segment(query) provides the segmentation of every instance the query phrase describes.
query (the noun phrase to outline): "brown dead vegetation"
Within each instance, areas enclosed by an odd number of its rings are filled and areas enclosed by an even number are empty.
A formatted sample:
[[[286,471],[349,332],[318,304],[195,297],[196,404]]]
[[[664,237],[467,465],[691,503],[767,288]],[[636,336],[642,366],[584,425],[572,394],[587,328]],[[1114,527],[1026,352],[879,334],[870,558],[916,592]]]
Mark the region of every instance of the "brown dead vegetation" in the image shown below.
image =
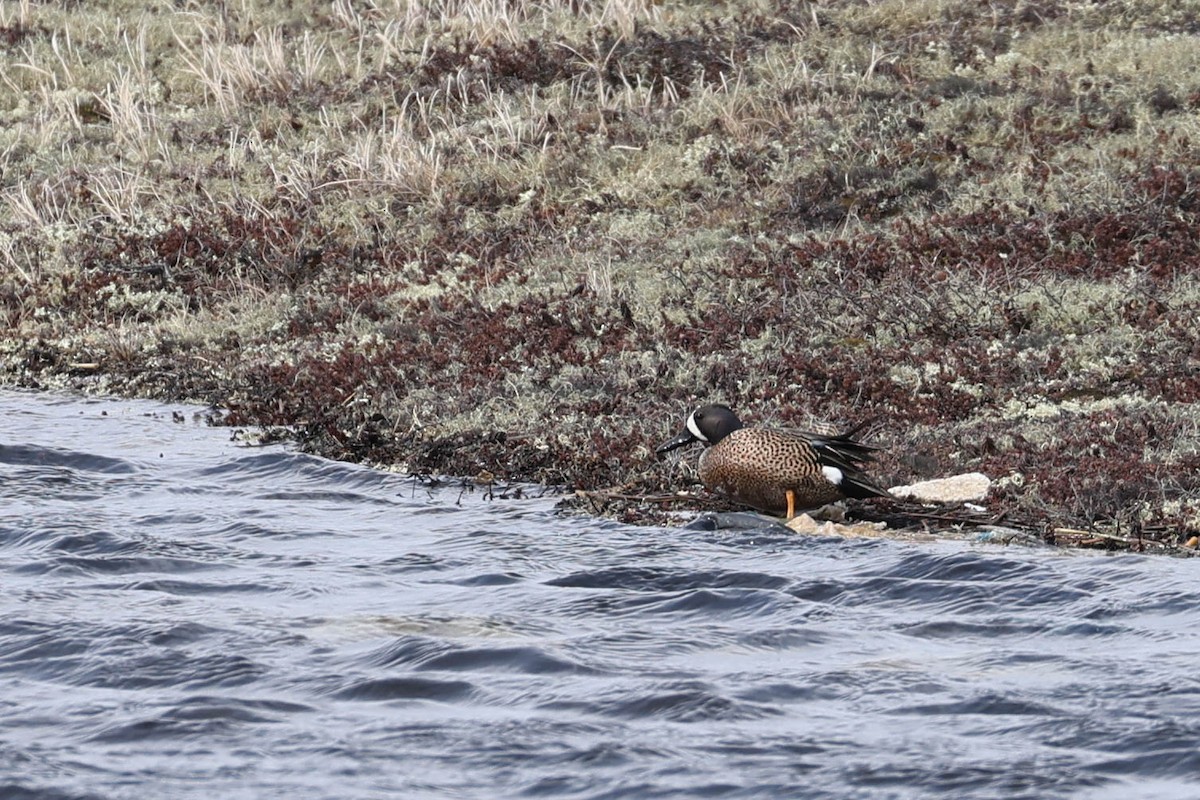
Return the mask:
[[[609,492],[604,513],[657,522],[695,475],[688,459],[656,463],[651,450],[697,402],[721,399],[752,420],[786,424],[875,418],[884,481],[980,469],[1001,482],[975,519],[1016,519],[1058,544],[1185,543],[1200,526],[1200,348],[1193,330],[1200,311],[1199,53],[1189,36],[1196,22],[1170,5],[888,0],[880,3],[544,4],[508,8],[466,1],[429,16],[339,5],[284,10],[250,3],[221,17],[162,5],[139,17],[120,3],[56,8],[7,3],[0,17],[0,101],[11,124],[0,152],[0,368],[9,383],[196,400],[227,408],[229,425],[291,426],[304,447],[333,457],[402,466],[417,475],[487,476]]]

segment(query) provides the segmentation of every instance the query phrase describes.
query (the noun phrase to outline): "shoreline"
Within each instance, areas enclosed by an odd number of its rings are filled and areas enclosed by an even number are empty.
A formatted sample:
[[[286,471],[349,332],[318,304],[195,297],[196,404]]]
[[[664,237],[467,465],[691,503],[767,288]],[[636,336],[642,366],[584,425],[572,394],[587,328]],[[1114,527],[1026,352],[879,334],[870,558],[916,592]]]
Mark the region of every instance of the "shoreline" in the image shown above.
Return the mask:
[[[633,497],[602,513],[660,522],[653,499],[691,487],[695,458],[655,461],[652,450],[694,405],[724,401],[753,423],[803,427],[874,420],[868,440],[882,448],[875,475],[890,485],[978,470],[997,482],[984,508],[1040,534],[1073,529],[1119,549],[1184,546],[1200,528],[1200,354],[1192,333],[1200,296],[1200,53],[1170,9],[1003,3],[989,10],[894,2],[781,10],[746,1],[701,7],[635,2],[620,19],[597,7],[543,5],[501,17],[367,14],[319,3],[182,14],[169,4],[12,8],[1,18],[0,111],[7,125],[0,204],[0,384],[209,404],[226,410],[226,425],[292,430],[306,452],[430,475],[482,476]]]

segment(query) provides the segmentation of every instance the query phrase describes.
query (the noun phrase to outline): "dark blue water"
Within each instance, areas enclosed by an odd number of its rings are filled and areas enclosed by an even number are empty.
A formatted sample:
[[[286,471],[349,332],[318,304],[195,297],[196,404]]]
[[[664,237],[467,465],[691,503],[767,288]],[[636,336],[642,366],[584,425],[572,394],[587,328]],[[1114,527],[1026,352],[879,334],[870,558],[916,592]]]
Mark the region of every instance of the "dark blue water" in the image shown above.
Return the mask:
[[[1107,557],[954,542],[918,543],[640,528],[555,514],[552,499],[489,500],[456,487],[428,490],[403,477],[231,441],[229,433],[148,403],[71,401],[9,392],[0,397],[0,798],[361,798],[416,797],[1192,798],[1200,795],[1200,629],[1195,612],[1200,561],[1123,555]]]

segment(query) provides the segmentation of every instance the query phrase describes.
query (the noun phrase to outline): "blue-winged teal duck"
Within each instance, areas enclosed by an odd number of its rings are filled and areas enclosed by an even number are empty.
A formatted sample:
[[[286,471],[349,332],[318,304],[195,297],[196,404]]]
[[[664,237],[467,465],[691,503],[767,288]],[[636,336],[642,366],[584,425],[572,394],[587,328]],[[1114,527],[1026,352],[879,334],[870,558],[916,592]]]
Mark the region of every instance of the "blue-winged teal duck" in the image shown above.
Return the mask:
[[[818,507],[845,498],[892,497],[887,491],[873,483],[862,471],[859,465],[873,459],[872,453],[877,449],[852,439],[858,428],[839,435],[828,435],[763,427],[746,427],[731,409],[723,405],[712,404],[701,407],[688,416],[683,432],[659,446],[656,451],[660,456],[673,449],[696,442],[704,443],[706,448],[699,461],[699,477],[708,488],[725,493],[735,501],[765,512],[793,517],[797,509]]]

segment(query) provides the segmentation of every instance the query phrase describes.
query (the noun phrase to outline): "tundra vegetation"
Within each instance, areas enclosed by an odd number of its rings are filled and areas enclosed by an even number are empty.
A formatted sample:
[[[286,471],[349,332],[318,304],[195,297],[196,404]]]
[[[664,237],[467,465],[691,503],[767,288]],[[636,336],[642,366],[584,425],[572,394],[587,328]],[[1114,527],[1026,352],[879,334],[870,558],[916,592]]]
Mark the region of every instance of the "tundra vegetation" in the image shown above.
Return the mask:
[[[36,3],[0,1],[0,379],[8,384],[213,403],[229,425],[287,428],[307,450],[420,473],[531,481],[593,491],[593,506],[626,519],[659,519],[671,493],[694,482],[694,458],[655,462],[652,451],[699,401],[726,401],[752,422],[876,421],[870,440],[884,448],[874,472],[885,483],[978,469],[997,479],[986,513],[1032,527],[1051,541],[1135,546],[1184,544],[1200,526],[1200,194],[1200,5],[1159,0],[868,0],[687,2],[683,0],[392,0]]]

